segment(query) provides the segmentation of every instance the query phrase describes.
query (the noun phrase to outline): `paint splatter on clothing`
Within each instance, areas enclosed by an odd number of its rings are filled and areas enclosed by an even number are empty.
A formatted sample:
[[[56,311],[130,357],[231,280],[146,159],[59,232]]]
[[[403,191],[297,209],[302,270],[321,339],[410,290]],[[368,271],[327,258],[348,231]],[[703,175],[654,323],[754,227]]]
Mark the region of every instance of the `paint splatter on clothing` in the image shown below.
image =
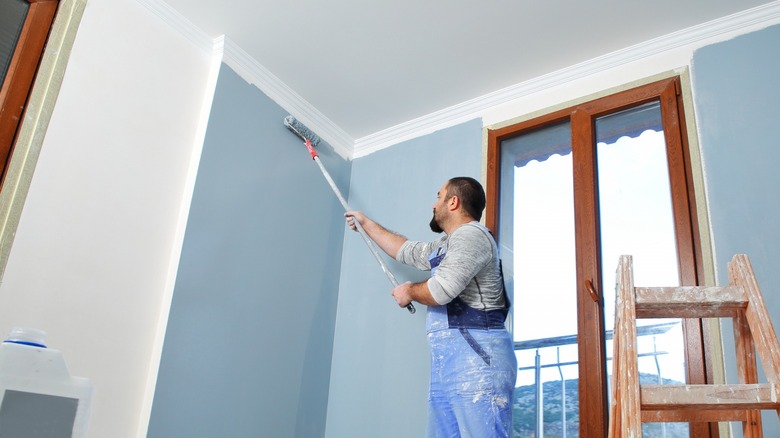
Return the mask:
[[[506,330],[468,330],[491,358],[491,364],[485,363],[464,340],[457,330],[443,330],[427,334],[431,352],[431,379],[429,392],[427,438],[457,437],[470,438],[502,438],[511,436],[511,402],[516,379],[517,364],[511,336]]]
[[[431,376],[427,436],[431,438],[448,437],[494,438],[511,436],[511,398],[516,381],[517,365],[511,336],[503,325],[510,305],[505,293],[496,243],[487,229],[476,221],[460,226],[452,233],[430,243],[407,241],[398,252],[396,260],[433,273],[427,284],[433,297],[440,305],[429,307],[426,324],[431,355]]]

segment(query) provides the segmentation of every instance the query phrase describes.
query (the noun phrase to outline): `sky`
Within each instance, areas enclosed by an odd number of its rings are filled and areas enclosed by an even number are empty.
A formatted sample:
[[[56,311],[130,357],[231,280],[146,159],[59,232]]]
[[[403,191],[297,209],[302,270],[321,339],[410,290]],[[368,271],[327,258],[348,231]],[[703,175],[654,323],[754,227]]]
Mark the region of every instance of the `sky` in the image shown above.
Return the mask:
[[[515,169],[514,208],[514,341],[538,339],[577,334],[577,329],[572,162],[570,154],[554,155],[541,162],[535,160]],[[624,137],[611,144],[598,143],[597,156],[603,273],[601,285],[614,285],[618,258],[624,254],[633,255],[635,286],[678,286],[677,263],[668,173],[663,133],[649,130],[634,138]],[[667,353],[657,356],[658,364],[652,356],[640,358],[640,371],[656,374],[659,366],[664,377],[684,381],[682,332],[679,324],[666,334],[639,340],[640,353],[656,349]],[[576,345],[540,350],[543,365],[577,360]],[[546,368],[541,375],[543,381],[560,379],[560,372],[568,379],[577,377],[577,365],[568,365],[559,371],[557,367]],[[605,302],[605,320],[608,331],[614,327],[614,289],[601,291]],[[517,352],[519,368],[533,366],[536,351]],[[533,383],[533,372],[518,373],[518,385]],[[656,324],[672,320],[639,320],[638,325]],[[613,346],[608,342],[607,351],[610,358]]]

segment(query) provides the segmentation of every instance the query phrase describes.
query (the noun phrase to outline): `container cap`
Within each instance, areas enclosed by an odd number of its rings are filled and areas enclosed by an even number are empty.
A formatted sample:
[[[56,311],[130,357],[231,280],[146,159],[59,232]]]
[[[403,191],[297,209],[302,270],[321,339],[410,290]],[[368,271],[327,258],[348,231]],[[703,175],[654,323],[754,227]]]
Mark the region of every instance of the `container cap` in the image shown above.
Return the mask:
[[[39,329],[20,327],[14,327],[9,334],[5,342],[9,342],[14,343],[39,347],[46,348],[45,342],[47,333]]]

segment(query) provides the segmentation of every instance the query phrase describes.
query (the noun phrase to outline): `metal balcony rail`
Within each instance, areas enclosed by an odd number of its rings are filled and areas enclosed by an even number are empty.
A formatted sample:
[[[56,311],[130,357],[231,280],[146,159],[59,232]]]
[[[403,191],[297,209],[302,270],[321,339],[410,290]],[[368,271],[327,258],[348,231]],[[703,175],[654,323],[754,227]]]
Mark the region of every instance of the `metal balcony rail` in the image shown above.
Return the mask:
[[[544,437],[543,431],[544,421],[543,402],[543,385],[541,381],[541,371],[545,368],[557,368],[561,384],[561,406],[562,438],[567,438],[566,422],[567,418],[566,403],[566,381],[564,377],[562,368],[566,366],[577,365],[578,361],[568,361],[562,362],[560,356],[560,346],[575,345],[577,341],[577,334],[514,342],[514,351],[522,351],[535,350],[535,365],[518,367],[518,371],[534,370],[535,404],[535,425],[536,437]],[[655,336],[667,332],[674,327],[680,324],[679,320],[675,321],[637,327],[637,338],[653,336],[653,351],[644,353],[639,353],[637,357],[654,357],[659,383],[661,378],[661,371],[658,356],[669,353],[665,351],[658,351],[656,347]],[[557,360],[552,363],[542,364],[539,349],[555,347]],[[610,330],[605,333],[607,341],[612,340],[614,331]],[[608,362],[613,358],[607,357]]]

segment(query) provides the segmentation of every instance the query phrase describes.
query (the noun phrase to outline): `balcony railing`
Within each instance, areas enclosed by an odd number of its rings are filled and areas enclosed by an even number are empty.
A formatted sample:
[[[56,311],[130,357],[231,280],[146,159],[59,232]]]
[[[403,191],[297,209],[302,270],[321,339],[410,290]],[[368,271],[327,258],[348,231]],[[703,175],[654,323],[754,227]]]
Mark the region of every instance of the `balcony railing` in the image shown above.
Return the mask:
[[[555,337],[514,342],[515,351],[518,358],[518,383],[516,388],[514,405],[527,405],[528,393],[522,394],[518,390],[532,387],[534,392],[533,397],[534,415],[530,425],[528,415],[519,415],[516,409],[513,428],[515,437],[553,437],[570,438],[578,435],[577,423],[566,417],[574,410],[576,416],[577,407],[567,406],[567,381],[564,370],[567,366],[576,369],[578,362],[576,358],[577,335],[566,335]],[[658,349],[657,337],[680,325],[680,319],[674,321],[636,327],[638,339],[645,338],[645,342],[638,345],[645,345],[646,351],[638,351],[638,358],[651,358],[654,364],[655,373],[645,373],[643,380],[655,377],[658,383],[663,383],[662,367],[659,357],[670,353],[667,351]],[[556,406],[545,405],[544,394],[544,383],[542,379],[542,370],[556,368],[560,383],[559,391],[560,396]],[[545,432],[545,406],[548,411],[560,412],[560,418],[555,418],[554,423],[560,422],[560,428],[551,426],[548,420],[548,430]],[[668,428],[666,422],[655,426],[659,429],[653,436],[667,437]],[[528,371],[533,371],[533,380],[523,385],[521,381],[521,375],[525,370],[524,377]],[[543,363],[540,350],[554,349],[554,359],[551,360],[551,354],[546,355],[547,360]],[[576,387],[569,390],[575,393],[569,397],[571,403],[577,403]],[[606,342],[612,341],[613,331],[606,331]],[[528,360],[530,355],[521,353],[534,351],[532,365]],[[577,377],[569,378],[569,386]],[[548,381],[553,384],[556,380]],[[606,361],[611,361],[611,356]]]

